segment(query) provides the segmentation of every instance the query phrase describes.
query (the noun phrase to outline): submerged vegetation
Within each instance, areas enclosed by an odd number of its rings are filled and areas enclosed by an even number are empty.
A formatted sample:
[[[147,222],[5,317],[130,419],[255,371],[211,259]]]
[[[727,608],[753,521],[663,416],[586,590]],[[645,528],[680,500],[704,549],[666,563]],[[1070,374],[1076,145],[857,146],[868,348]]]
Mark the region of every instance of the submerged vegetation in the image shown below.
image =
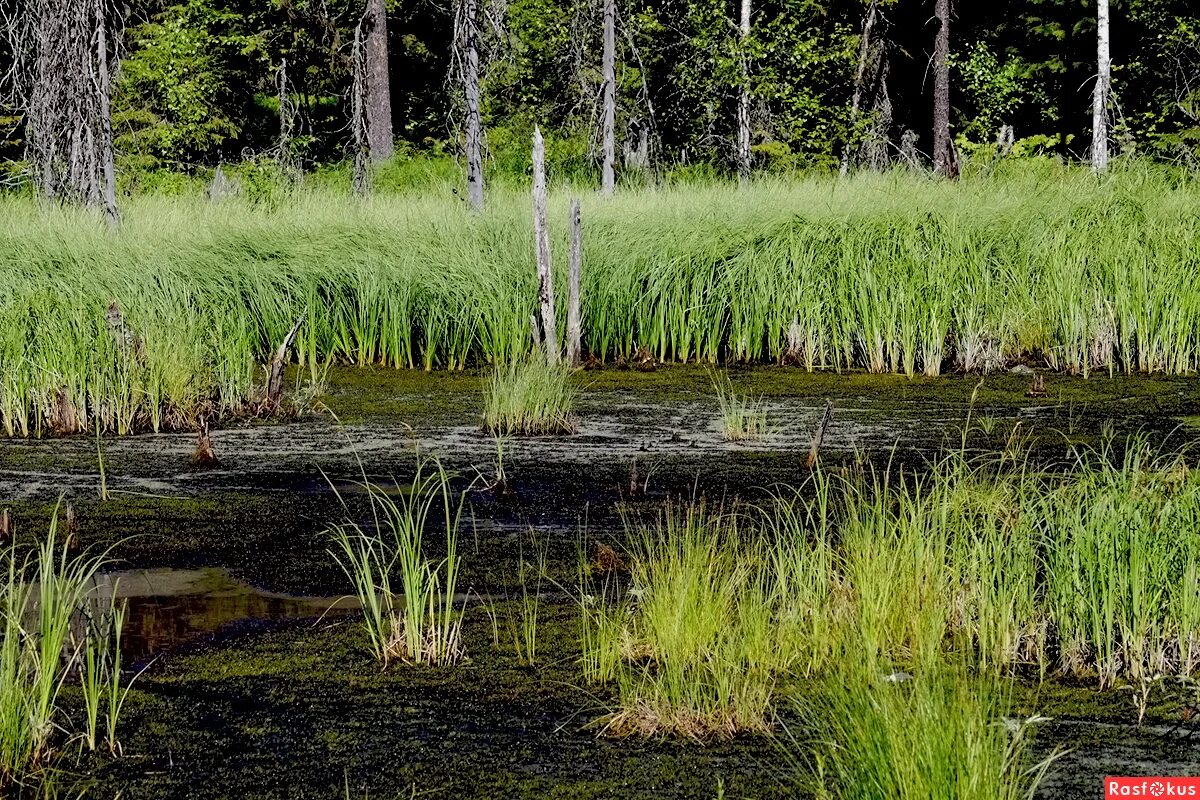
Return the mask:
[[[102,596],[97,575],[106,562],[105,555],[71,555],[69,542],[60,539],[57,515],[51,520],[46,538],[28,555],[20,556],[15,543],[9,545],[3,555],[4,573],[0,578],[0,790],[38,784],[39,777],[54,767],[55,755],[75,740],[91,751],[105,745],[115,753],[119,747],[116,730],[127,688],[121,681],[120,637],[125,610],[117,605],[114,588],[107,599]],[[72,718],[64,698],[68,684],[80,677],[84,719]]]
[[[356,595],[364,611],[364,625],[373,653],[385,667],[394,660],[410,663],[451,664],[463,658],[461,611],[455,606],[460,564],[457,546],[463,496],[456,497],[451,487],[452,477],[436,459],[419,460],[411,485],[396,487],[397,500],[386,490],[364,479],[360,486],[368,496],[374,525],[367,529],[352,521],[331,527],[326,533],[332,543],[331,554],[353,584]],[[429,558],[424,545],[426,527],[432,524],[444,530],[446,555],[440,559]],[[399,586],[392,585],[394,576],[399,578]]]
[[[614,733],[681,733],[700,737],[772,728],[779,695],[792,680],[825,678],[850,664],[868,664],[875,678],[905,669],[928,681],[941,659],[955,659],[982,676],[1055,671],[1104,686],[1161,675],[1193,675],[1198,668],[1200,537],[1200,481],[1180,457],[1153,459],[1142,440],[1133,439],[1116,465],[1108,452],[1081,455],[1071,469],[1047,474],[1028,469],[1018,461],[971,463],[955,453],[926,474],[818,474],[801,490],[786,490],[762,507],[715,511],[701,507],[668,510],[657,522],[635,529],[628,590],[583,607],[584,671],[591,680],[616,686],[617,708],[605,721]],[[838,701],[876,703],[868,694]]]
[[[575,429],[571,414],[578,392],[571,381],[569,369],[560,365],[551,365],[538,357],[527,361],[517,361],[496,367],[486,383],[484,398],[483,427],[490,434],[497,437],[570,433]]]
[[[851,369],[936,374],[945,370],[984,371],[1022,360],[1084,374],[1097,370],[1182,373],[1200,366],[1199,300],[1188,293],[1200,249],[1195,187],[1164,170],[1133,164],[1100,181],[1079,171],[1027,164],[950,185],[907,174],[863,175],[834,185],[827,179],[764,181],[738,189],[722,184],[632,190],[588,210],[583,272],[583,349],[597,359],[628,358],[643,348],[660,362],[784,361],[810,369]],[[530,352],[529,320],[537,295],[526,195],[513,189],[495,193],[486,216],[474,217],[446,192],[358,200],[317,190],[299,190],[282,205],[156,197],[131,200],[118,233],[64,210],[46,210],[18,197],[0,198],[0,427],[11,436],[101,426],[106,432],[191,425],[201,416],[238,414],[259,393],[262,365],[302,314],[295,358],[310,369],[332,361],[430,369],[513,363]],[[569,225],[552,219],[551,230],[565,238]],[[114,301],[122,314],[118,324],[107,313]]]

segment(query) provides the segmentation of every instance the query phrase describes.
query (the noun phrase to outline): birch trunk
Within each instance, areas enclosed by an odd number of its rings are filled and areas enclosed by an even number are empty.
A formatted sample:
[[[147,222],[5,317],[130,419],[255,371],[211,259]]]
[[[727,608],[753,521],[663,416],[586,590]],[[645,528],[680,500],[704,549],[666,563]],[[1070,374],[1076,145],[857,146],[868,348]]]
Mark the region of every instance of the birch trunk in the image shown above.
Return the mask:
[[[605,0],[604,10],[602,72],[604,85],[603,90],[602,166],[602,192],[604,196],[612,196],[615,186],[615,64],[615,19],[616,13],[615,0]]]
[[[371,160],[376,163],[389,159],[394,152],[390,87],[386,8],[384,0],[367,0],[367,33],[365,46],[366,76],[366,96],[367,129]]]
[[[1108,141],[1108,110],[1111,87],[1111,63],[1109,29],[1110,25],[1108,0],[1097,0],[1097,77],[1093,99],[1093,119],[1092,168],[1095,173],[1105,172],[1108,167],[1109,152]]]
[[[935,42],[934,57],[933,165],[935,173],[945,177],[957,177],[958,170],[951,143],[949,127],[950,95],[948,58],[949,54],[950,32],[951,0],[936,0],[935,13],[939,26]]]
[[[862,101],[863,84],[870,53],[872,34],[877,14],[878,0],[871,0],[863,22],[863,27],[850,111],[847,137],[840,167],[840,175],[845,178],[849,171],[852,151],[857,147],[857,134],[856,129]]]
[[[539,285],[538,297],[541,314],[541,327],[544,348],[548,362],[556,365],[559,360],[559,350],[556,326],[551,254],[548,227],[544,143],[540,128],[535,126],[533,141],[533,217],[537,266]]]
[[[468,202],[473,211],[482,213],[484,206],[483,150],[482,133],[480,77],[479,72],[479,33],[478,29],[479,15],[478,0],[463,0],[464,28],[463,74],[466,118],[465,122]]]
[[[581,287],[582,250],[581,215],[580,200],[572,199],[570,207],[571,242],[570,251],[567,326],[567,362],[573,368],[581,364]]]
[[[741,0],[740,35],[742,82],[737,111],[738,138],[737,143],[738,176],[744,181],[750,177],[752,162],[751,145],[749,64],[747,49],[751,28],[752,0]]]

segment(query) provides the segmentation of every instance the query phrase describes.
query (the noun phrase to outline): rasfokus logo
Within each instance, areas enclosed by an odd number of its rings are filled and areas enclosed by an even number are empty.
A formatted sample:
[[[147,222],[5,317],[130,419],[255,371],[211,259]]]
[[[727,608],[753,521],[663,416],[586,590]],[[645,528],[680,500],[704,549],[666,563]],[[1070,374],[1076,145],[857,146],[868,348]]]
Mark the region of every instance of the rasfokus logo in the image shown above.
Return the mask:
[[[1113,798],[1184,798],[1189,797],[1200,798],[1200,777],[1183,777],[1165,776],[1143,777],[1110,777],[1104,779],[1106,800]]]

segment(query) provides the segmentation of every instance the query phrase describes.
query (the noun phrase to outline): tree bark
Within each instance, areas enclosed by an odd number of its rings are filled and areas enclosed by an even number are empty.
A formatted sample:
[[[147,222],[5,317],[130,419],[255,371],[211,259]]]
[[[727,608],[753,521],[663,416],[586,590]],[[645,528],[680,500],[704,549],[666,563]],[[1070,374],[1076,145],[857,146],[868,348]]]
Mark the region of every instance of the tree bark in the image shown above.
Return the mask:
[[[385,0],[366,0],[366,41],[365,46],[366,76],[366,103],[367,129],[371,161],[378,163],[392,157],[394,150],[390,88],[387,31],[387,16]]]
[[[737,160],[739,176],[742,180],[747,180],[750,176],[752,161],[751,145],[749,60],[747,51],[751,28],[752,0],[741,0],[740,33],[742,84],[738,102],[737,113],[738,136],[737,143]]]
[[[603,52],[602,61],[603,91],[602,164],[602,192],[604,196],[612,196],[615,186],[615,72],[615,19],[616,15],[615,0],[605,0],[603,27]]]
[[[484,201],[483,153],[479,64],[479,15],[478,0],[462,0],[463,28],[463,73],[465,104],[465,123],[468,203],[474,212],[483,212]]]
[[[1111,87],[1111,63],[1109,29],[1110,25],[1108,0],[1097,0],[1097,78],[1093,96],[1093,115],[1092,170],[1098,174],[1107,170],[1109,157],[1108,136],[1108,110]]]
[[[862,100],[863,85],[871,48],[871,39],[877,13],[878,0],[870,0],[867,12],[864,18],[857,66],[851,103],[847,137],[840,167],[840,175],[845,178],[849,171],[852,151],[857,147],[857,135],[856,128]]]
[[[958,169],[950,136],[949,123],[950,108],[949,59],[951,0],[936,0],[935,13],[939,25],[935,42],[934,61],[933,160],[935,174],[952,178],[957,177]]]
[[[352,74],[351,121],[354,149],[353,176],[352,183],[354,194],[358,196],[364,196],[369,192],[370,174],[369,166],[370,152],[367,113],[367,74],[364,34],[366,23],[365,16],[356,27],[352,48],[353,70]]]
[[[109,61],[106,8],[104,0],[97,0],[96,5],[98,85],[100,168],[103,182],[102,201],[104,212],[110,227],[118,228],[120,220],[116,200],[116,185],[114,143],[111,113],[111,73]]]
[[[537,269],[539,281],[538,297],[541,314],[541,327],[544,350],[549,363],[556,364],[559,360],[559,349],[556,326],[552,265],[547,215],[547,196],[545,170],[544,140],[539,127],[535,126],[533,138],[533,216]]]
[[[572,368],[581,364],[581,279],[582,257],[581,208],[579,199],[572,199],[570,207],[571,242],[570,250],[567,325],[567,362]]]

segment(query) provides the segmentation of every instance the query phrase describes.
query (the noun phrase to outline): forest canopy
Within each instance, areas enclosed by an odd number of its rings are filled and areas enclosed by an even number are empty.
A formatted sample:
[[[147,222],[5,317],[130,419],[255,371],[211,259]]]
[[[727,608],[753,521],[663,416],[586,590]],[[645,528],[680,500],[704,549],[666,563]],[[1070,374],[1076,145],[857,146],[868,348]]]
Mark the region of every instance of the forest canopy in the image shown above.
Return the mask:
[[[932,57],[937,24],[931,0],[755,0],[748,37],[738,33],[739,0],[618,0],[616,7],[616,134],[619,164],[651,163],[662,170],[734,172],[739,96],[747,91],[753,163],[757,170],[836,169],[849,143],[858,145],[870,127],[887,162],[926,162],[931,151]],[[120,171],[196,171],[271,153],[307,170],[352,158],[353,43],[365,0],[130,0],[114,8],[120,56],[113,87],[113,135]],[[1003,150],[1012,154],[1085,158],[1091,139],[1092,90],[1097,69],[1095,4],[1086,0],[961,0],[953,5],[950,47],[951,135],[962,158]],[[559,171],[595,171],[599,157],[603,76],[601,70],[603,0],[487,0],[479,3],[480,108],[489,170],[525,172],[529,137],[535,123],[547,132],[548,161]],[[1113,153],[1192,163],[1200,151],[1200,13],[1192,0],[1112,0],[1111,142]],[[386,37],[392,131],[401,154],[460,154],[464,99],[455,75],[461,0],[388,0]],[[21,158],[21,114],[0,109],[5,158]],[[876,16],[868,48],[863,43],[864,19],[873,5]],[[850,110],[857,93],[863,112]]]

